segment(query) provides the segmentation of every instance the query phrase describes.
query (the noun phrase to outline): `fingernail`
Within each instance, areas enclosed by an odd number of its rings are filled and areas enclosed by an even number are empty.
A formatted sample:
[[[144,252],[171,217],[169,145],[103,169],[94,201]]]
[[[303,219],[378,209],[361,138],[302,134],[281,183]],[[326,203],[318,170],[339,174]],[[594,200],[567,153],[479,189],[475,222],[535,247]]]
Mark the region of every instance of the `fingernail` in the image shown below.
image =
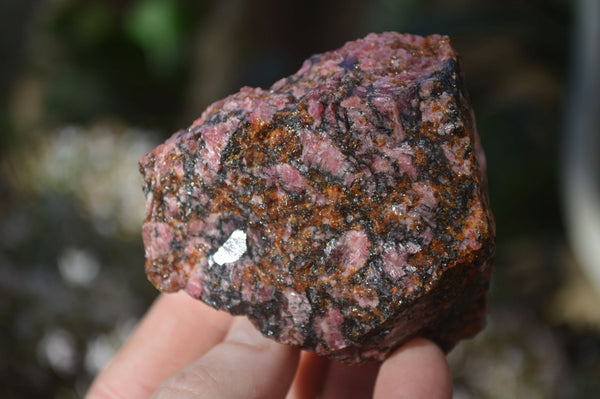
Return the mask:
[[[227,333],[226,341],[231,341],[254,345],[267,345],[270,341],[262,335],[262,333],[245,317],[236,317],[229,332]]]

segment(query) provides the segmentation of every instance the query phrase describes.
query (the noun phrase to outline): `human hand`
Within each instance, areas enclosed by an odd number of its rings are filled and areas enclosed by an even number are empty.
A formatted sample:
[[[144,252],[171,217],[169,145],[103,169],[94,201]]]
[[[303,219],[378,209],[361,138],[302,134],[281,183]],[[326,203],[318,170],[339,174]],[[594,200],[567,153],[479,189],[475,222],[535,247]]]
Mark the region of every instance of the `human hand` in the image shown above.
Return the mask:
[[[342,398],[451,398],[452,380],[445,357],[438,347],[425,339],[414,339],[397,350],[383,363],[369,363],[358,365],[347,365],[287,346],[279,344],[262,336],[247,319],[217,311],[183,293],[160,295],[132,336],[109,365],[96,379],[87,395],[88,399],[145,398],[209,398],[272,398],[303,399],[319,397],[323,399]]]

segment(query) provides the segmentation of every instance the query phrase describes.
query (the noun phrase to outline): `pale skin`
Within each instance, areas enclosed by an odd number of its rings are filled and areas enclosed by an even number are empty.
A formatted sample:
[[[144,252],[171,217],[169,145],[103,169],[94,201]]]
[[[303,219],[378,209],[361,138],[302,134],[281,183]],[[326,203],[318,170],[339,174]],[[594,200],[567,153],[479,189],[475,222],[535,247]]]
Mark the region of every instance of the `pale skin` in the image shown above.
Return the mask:
[[[452,398],[452,379],[446,359],[441,350],[431,342],[420,338],[414,339],[399,348],[384,363],[370,363],[352,366],[333,361],[277,343],[264,337],[244,318],[217,311],[183,293],[161,295],[146,314],[133,334],[108,366],[96,379],[87,395],[88,399],[185,398],[266,398],[304,399],[315,398],[329,399],[340,398]]]

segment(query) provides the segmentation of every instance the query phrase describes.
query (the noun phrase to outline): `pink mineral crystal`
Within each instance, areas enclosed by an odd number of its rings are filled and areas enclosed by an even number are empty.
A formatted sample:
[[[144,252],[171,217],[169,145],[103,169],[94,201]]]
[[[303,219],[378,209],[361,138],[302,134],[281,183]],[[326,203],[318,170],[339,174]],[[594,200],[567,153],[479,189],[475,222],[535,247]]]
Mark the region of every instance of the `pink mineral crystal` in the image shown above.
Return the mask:
[[[295,75],[280,80],[266,90],[248,87],[210,106],[190,128],[181,130],[141,160],[147,215],[143,228],[147,275],[155,286],[166,293],[182,289],[215,308],[248,316],[265,335],[278,341],[351,363],[369,359],[381,360],[410,337],[427,336],[448,351],[459,339],[475,335],[484,325],[486,298],[494,250],[494,224],[486,193],[485,162],[461,74],[460,63],[446,36],[424,37],[383,32],[344,45],[341,49],[309,57]]]

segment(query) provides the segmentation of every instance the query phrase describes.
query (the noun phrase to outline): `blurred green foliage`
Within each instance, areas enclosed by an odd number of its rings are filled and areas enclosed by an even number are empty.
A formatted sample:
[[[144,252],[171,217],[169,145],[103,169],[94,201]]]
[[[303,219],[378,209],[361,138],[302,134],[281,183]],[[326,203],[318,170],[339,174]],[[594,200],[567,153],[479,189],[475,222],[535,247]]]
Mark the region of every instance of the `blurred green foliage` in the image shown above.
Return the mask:
[[[167,124],[165,115],[175,115],[182,106],[184,85],[189,77],[189,48],[195,25],[202,17],[205,7],[204,2],[148,0],[125,3],[96,1],[70,1],[48,21],[45,41],[56,47],[49,51],[40,50],[38,63],[44,74],[47,85],[46,116],[49,123],[57,124],[61,121],[85,122],[102,115],[120,115],[136,124],[164,128],[175,128]]]
[[[188,32],[184,29],[182,10],[176,3],[160,0],[144,0],[135,4],[128,14],[124,24],[126,32],[133,42],[137,44],[143,51],[151,74],[157,78],[170,76],[181,68],[183,47],[186,41]]]

